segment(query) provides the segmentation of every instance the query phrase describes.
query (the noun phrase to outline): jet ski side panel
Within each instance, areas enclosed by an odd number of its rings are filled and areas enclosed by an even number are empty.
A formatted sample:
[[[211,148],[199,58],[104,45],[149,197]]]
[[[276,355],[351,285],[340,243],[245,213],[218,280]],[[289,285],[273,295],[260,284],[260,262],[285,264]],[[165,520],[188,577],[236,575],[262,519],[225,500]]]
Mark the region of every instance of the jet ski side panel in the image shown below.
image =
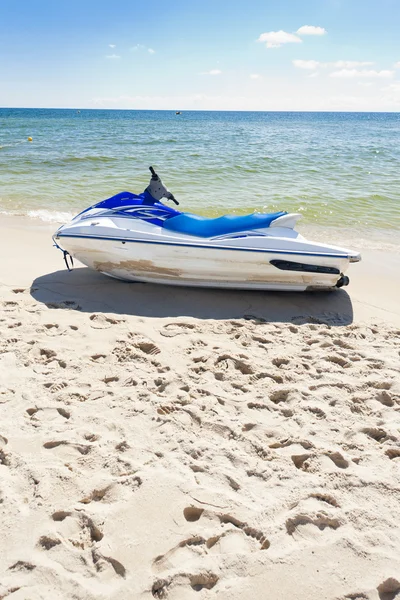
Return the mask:
[[[150,243],[141,240],[129,241],[104,239],[85,237],[70,237],[62,235],[59,239],[61,245],[74,257],[90,268],[119,279],[176,285],[224,288],[295,291],[302,291],[309,287],[326,289],[335,287],[340,276],[335,272],[343,273],[350,262],[345,256],[333,259],[325,256],[313,256],[313,265],[333,267],[335,273],[292,271],[279,269],[274,266],[273,261],[293,261],[293,255],[280,252],[244,251],[232,248],[204,247],[200,250],[197,246]]]

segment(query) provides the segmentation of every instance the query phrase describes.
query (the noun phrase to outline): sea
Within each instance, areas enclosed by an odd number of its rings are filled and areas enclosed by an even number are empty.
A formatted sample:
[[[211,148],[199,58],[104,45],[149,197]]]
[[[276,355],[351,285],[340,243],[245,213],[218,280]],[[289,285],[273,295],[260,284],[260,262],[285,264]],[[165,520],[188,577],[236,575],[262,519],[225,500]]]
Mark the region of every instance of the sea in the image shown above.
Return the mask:
[[[400,113],[259,112],[167,111],[136,110],[41,109],[0,108],[0,215],[18,215],[55,224],[65,222],[85,208],[121,191],[141,192],[147,186],[150,175],[148,168],[151,164],[180,203],[179,209],[212,217],[227,213],[238,214],[284,210],[302,214],[299,228],[320,238],[351,243],[360,247],[400,250]]]

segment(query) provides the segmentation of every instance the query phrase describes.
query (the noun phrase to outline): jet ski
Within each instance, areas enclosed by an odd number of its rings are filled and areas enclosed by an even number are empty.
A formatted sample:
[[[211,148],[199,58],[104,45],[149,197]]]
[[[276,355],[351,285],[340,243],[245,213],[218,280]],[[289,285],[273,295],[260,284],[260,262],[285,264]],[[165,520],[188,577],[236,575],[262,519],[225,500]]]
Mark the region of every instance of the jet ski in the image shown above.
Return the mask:
[[[216,218],[209,218],[179,211],[161,202],[163,198],[178,203],[174,196],[164,185],[154,169],[150,166],[151,178],[149,186],[139,195],[123,192],[87,208],[68,223],[60,227],[53,237],[56,246],[64,252],[64,258],[71,256],[90,268],[116,279],[183,286],[264,290],[297,291],[337,288],[349,284],[349,279],[344,274],[350,263],[360,261],[359,252],[308,240],[294,229],[301,215],[278,212],[268,214],[256,213],[243,216],[227,215]]]

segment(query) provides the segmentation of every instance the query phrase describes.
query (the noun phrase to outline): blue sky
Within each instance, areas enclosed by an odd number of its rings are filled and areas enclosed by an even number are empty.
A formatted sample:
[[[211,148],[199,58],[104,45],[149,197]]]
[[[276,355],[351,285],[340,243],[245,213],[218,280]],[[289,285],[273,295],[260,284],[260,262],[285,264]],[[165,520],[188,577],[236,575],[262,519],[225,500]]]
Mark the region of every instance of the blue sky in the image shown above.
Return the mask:
[[[154,0],[150,2],[127,0],[0,0],[0,106],[19,107],[131,108],[247,110],[400,110],[400,0],[278,0]]]

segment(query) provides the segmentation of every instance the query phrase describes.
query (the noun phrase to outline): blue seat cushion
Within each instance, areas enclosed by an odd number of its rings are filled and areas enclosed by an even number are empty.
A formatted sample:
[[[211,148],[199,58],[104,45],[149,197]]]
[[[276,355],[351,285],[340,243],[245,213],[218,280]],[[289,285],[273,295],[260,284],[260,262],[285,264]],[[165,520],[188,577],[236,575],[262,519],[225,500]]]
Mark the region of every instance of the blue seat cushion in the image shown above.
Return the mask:
[[[199,237],[214,237],[244,231],[269,227],[272,221],[288,213],[285,212],[278,212],[269,214],[257,213],[244,216],[240,216],[228,215],[216,218],[208,218],[188,213],[181,214],[168,218],[163,225],[164,229]]]

